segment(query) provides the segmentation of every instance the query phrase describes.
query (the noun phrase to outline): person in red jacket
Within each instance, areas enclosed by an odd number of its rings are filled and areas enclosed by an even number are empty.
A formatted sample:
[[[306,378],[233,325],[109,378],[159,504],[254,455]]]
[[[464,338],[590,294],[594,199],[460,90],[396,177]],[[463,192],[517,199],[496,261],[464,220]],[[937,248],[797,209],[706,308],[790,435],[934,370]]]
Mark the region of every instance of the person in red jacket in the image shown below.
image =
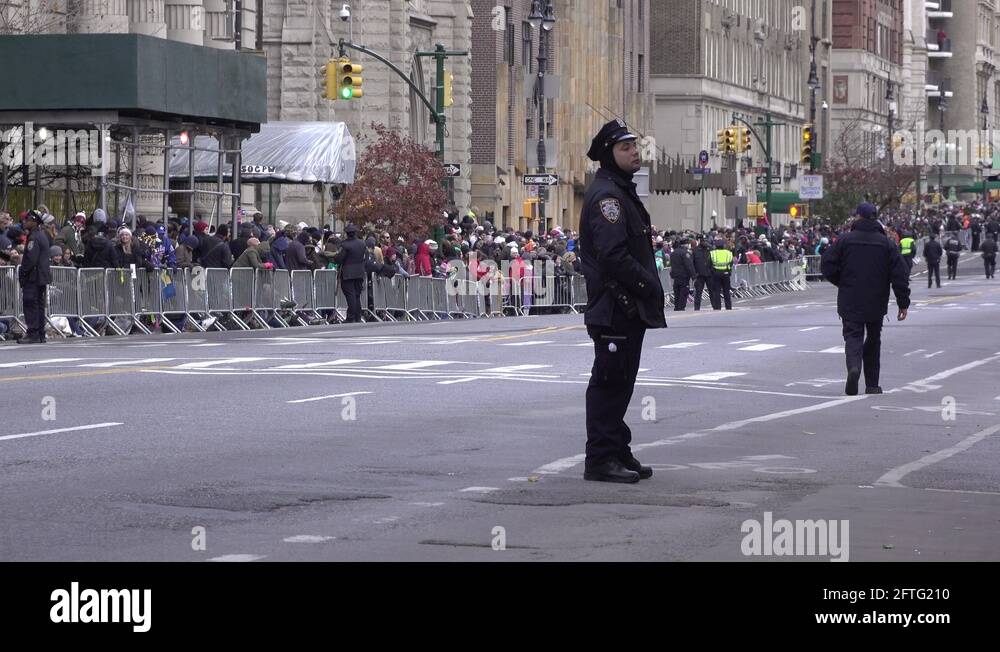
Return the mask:
[[[432,267],[429,243],[426,241],[419,244],[415,258],[416,268],[416,274],[423,276],[432,276]]]

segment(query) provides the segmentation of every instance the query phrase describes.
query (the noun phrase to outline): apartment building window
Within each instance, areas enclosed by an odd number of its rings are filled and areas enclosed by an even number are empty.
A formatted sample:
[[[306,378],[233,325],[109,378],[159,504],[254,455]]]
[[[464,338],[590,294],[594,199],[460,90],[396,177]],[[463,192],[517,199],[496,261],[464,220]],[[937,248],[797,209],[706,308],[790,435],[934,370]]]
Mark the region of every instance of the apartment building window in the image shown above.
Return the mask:
[[[506,23],[506,27],[504,37],[504,61],[510,66],[514,66],[514,25],[511,19],[512,11],[510,7],[505,7]]]
[[[522,65],[528,69],[528,72],[535,72],[535,62],[533,56],[533,31],[530,23],[526,21],[522,23]]]
[[[642,93],[645,91],[644,76],[645,70],[644,55],[639,53],[638,58],[638,92]],[[640,4],[644,1],[640,0]]]

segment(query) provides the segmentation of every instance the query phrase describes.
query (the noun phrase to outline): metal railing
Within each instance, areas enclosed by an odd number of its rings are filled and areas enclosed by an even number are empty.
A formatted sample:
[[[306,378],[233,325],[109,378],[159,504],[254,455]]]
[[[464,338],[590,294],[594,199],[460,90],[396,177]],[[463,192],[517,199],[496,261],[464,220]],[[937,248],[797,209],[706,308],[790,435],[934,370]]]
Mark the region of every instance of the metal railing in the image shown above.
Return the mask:
[[[54,267],[48,302],[48,318],[67,318],[75,333],[89,336],[149,333],[156,329],[172,332],[287,327],[325,321],[343,321],[347,304],[335,270],[302,271],[204,268],[165,270],[102,269]],[[583,313],[589,300],[583,275],[533,275],[526,270],[523,275],[503,278],[496,272],[479,278],[385,277],[372,275],[365,279],[361,299],[362,313],[370,319],[385,321],[495,317],[560,312]],[[732,290],[737,299],[806,289],[805,280],[818,262],[818,257],[733,267]],[[16,267],[0,267],[0,320],[25,330]],[[668,306],[674,301],[668,270],[660,273]]]

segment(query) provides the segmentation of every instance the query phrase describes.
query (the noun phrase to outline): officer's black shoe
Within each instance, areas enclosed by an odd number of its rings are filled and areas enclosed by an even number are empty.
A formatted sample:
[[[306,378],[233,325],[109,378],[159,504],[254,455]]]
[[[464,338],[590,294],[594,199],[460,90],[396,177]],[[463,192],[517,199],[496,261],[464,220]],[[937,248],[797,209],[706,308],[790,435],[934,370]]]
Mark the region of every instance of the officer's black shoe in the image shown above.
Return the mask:
[[[19,344],[39,344],[44,342],[36,338],[23,337],[16,341]]]
[[[845,394],[849,396],[854,396],[858,394],[858,385],[861,372],[859,369],[849,369],[845,390]]]
[[[875,386],[871,387],[866,387],[866,394],[883,394],[883,389],[879,386]]]
[[[588,481],[610,482],[617,483],[634,483],[638,482],[640,478],[639,474],[626,468],[618,460],[611,460],[600,465],[585,470],[584,479]]]
[[[651,467],[644,466],[633,456],[628,457],[630,458],[620,460],[623,467],[638,474],[640,479],[647,479],[651,477],[653,473]]]

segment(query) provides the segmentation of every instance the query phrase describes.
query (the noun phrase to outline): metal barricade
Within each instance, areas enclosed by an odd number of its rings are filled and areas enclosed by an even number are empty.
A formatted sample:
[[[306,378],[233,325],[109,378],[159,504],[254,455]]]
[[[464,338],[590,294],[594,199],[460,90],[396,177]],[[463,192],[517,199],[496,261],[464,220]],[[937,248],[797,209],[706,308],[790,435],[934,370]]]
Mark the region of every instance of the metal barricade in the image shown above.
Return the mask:
[[[804,256],[805,260],[805,272],[807,280],[822,280],[821,265],[821,256],[815,255]]]
[[[499,316],[503,316],[503,281],[498,269],[492,269],[479,281],[477,291],[480,297],[482,314],[489,317]]]
[[[161,306],[162,296],[160,286],[159,272],[155,270],[144,270],[137,270],[136,276],[133,280],[133,285],[135,292],[135,313],[140,320],[147,319],[151,324],[155,324],[161,312]]]
[[[437,318],[447,318],[451,315],[448,310],[448,298],[447,279],[439,278],[430,278],[430,292],[432,311]]]
[[[135,281],[131,269],[105,269],[105,282],[107,294],[107,315],[109,322],[113,321],[122,334],[129,334],[135,327],[147,334],[152,333],[137,316]]]
[[[411,318],[427,320],[431,318],[433,311],[431,283],[433,279],[427,276],[412,276],[408,279],[407,286],[407,300],[406,309]]]
[[[174,332],[181,332],[186,324],[191,323],[200,331],[198,322],[189,314],[188,305],[188,296],[185,290],[186,282],[184,269],[177,269],[173,270],[161,269],[158,273],[159,292],[162,324]],[[178,315],[181,317],[179,325],[174,321]]]
[[[205,270],[206,285],[209,315],[216,318],[211,325],[220,330],[228,330],[219,317],[227,317],[230,321],[230,325],[234,325],[242,330],[250,330],[250,326],[236,314],[235,310],[237,306],[248,309],[252,302],[252,294],[253,290],[252,277],[253,270],[245,270],[251,274],[238,274],[239,284],[238,288],[230,275],[230,270],[217,268],[210,268]]]
[[[570,277],[572,304],[575,310],[579,312],[584,312],[589,301],[586,283],[586,278],[582,275],[575,275]]]
[[[108,307],[106,285],[106,270],[102,268],[83,268],[78,271],[78,281],[79,297],[78,302],[79,314],[86,329],[98,334],[109,328],[121,335],[125,334],[114,321],[108,318]]]
[[[383,277],[376,277],[374,292],[375,310],[385,319],[396,322],[398,317],[409,318],[406,312],[406,301],[407,279],[400,276],[395,276],[391,278]]]
[[[291,272],[291,299],[296,304],[294,310],[297,316],[305,315],[306,320],[320,319],[320,315],[316,311],[316,305],[314,293],[314,273],[307,270],[296,270]],[[317,270],[317,275],[322,271],[334,272],[334,270]]]
[[[314,310],[321,311],[326,317],[335,316],[339,320],[344,319],[339,310],[339,297],[337,277],[337,270],[324,270],[315,270],[313,277],[314,301]]]
[[[12,266],[0,267],[0,319],[6,322],[8,326],[12,323],[17,325],[23,332],[27,329],[22,318],[23,312],[21,308],[21,294],[17,278],[17,268]]]
[[[66,318],[71,324],[71,328],[77,324],[79,312],[78,276],[78,269],[71,267],[51,266],[52,281],[47,290],[47,322],[62,338],[67,336],[53,323],[52,318]]]

